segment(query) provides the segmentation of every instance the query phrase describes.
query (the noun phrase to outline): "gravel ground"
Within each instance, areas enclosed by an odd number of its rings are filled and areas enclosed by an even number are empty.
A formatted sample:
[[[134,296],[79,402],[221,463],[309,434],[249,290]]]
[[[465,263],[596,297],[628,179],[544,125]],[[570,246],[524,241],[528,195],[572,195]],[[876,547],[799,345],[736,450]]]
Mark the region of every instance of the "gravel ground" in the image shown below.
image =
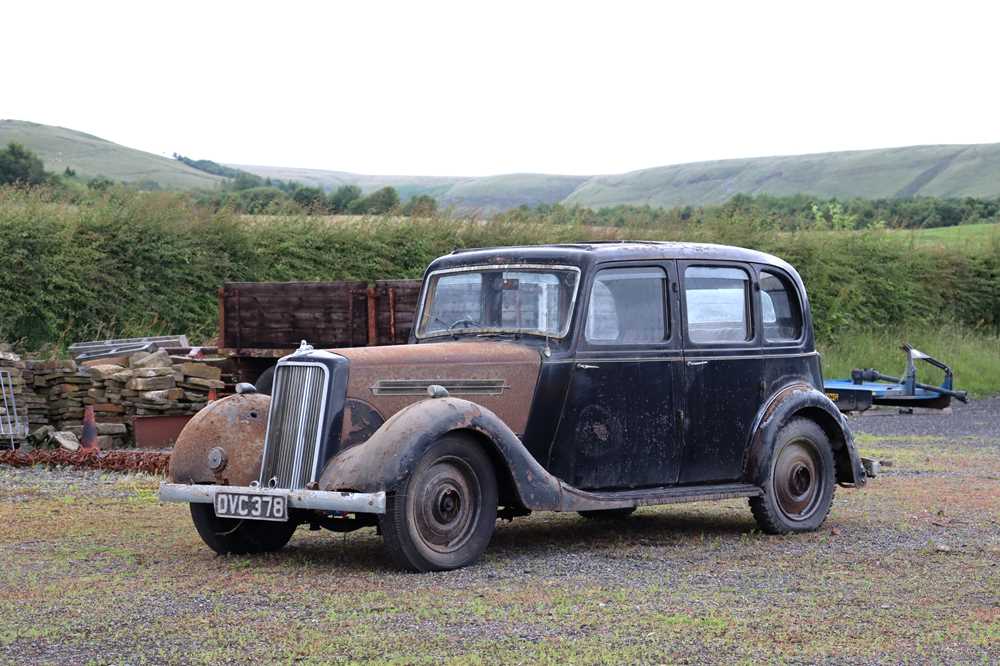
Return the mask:
[[[389,567],[373,529],[342,535],[300,529],[284,551],[261,557],[215,557],[199,542],[184,506],[159,504],[154,495],[159,478],[87,471],[0,468],[0,659],[5,663],[229,663],[262,662],[525,663],[742,663],[768,661],[799,663],[1000,663],[1000,398],[956,406],[951,415],[900,415],[887,410],[851,418],[863,452],[892,462],[885,475],[863,490],[839,489],[831,516],[820,532],[790,537],[768,537],[757,532],[745,502],[736,500],[646,509],[619,523],[601,524],[562,514],[541,514],[501,524],[483,561],[460,571],[420,575],[400,574]]]

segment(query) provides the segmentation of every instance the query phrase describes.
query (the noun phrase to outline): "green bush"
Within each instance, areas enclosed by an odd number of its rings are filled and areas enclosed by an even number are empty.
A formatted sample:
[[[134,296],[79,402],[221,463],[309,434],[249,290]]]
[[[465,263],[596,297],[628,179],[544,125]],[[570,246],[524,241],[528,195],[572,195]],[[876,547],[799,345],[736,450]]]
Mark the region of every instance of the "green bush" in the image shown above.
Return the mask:
[[[417,278],[431,260],[456,248],[622,238],[705,241],[739,245],[776,253],[797,267],[807,284],[819,340],[828,345],[848,344],[856,330],[890,332],[945,323],[996,336],[1000,319],[1000,246],[915,246],[903,237],[882,231],[778,232],[767,220],[751,216],[635,227],[625,218],[620,226],[587,226],[574,222],[524,222],[511,215],[488,221],[460,221],[444,217],[414,219],[368,216],[340,222],[307,215],[249,217],[196,204],[191,196],[161,192],[137,192],[117,185],[105,191],[77,194],[70,204],[54,190],[0,188],[0,256],[6,260],[0,275],[0,340],[17,341],[28,348],[101,337],[185,333],[197,341],[214,338],[217,322],[217,290],[224,281],[307,280]],[[948,350],[929,349],[946,357]]]

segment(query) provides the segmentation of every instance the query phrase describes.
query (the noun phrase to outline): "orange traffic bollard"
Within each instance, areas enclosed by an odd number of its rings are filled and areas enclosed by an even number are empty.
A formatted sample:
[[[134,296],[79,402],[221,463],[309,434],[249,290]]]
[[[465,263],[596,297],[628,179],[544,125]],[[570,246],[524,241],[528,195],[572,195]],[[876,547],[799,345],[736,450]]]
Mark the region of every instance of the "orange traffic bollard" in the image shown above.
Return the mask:
[[[89,405],[84,408],[83,425],[83,429],[81,441],[81,448],[86,449],[98,449],[97,440],[97,427],[93,405]]]

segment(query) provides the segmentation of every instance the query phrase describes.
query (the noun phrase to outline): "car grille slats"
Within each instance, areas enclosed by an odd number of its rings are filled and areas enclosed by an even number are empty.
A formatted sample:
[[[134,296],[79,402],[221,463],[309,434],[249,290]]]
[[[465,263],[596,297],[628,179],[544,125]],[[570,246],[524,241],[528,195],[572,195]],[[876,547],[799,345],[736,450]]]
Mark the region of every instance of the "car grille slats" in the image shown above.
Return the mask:
[[[288,363],[277,366],[274,380],[260,481],[260,485],[294,489],[302,488],[315,479],[316,454],[321,442],[323,421],[327,396],[328,372],[322,364]]]

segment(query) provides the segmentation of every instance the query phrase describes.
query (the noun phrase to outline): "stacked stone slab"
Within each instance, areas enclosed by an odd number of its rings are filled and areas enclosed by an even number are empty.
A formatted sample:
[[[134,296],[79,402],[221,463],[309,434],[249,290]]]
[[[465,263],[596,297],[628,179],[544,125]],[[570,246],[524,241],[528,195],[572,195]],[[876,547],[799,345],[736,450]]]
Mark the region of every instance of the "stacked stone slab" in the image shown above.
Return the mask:
[[[33,383],[36,392],[45,397],[48,409],[48,423],[61,432],[69,427],[82,425],[85,400],[92,385],[91,376],[79,369],[73,360],[53,360],[40,362],[35,365]]]
[[[32,432],[43,426],[49,425],[49,413],[46,393],[37,391],[34,381],[36,370],[44,362],[32,359],[24,359],[25,367],[22,374],[24,382],[22,395],[19,399],[19,405],[23,402],[27,411],[28,429]]]
[[[5,432],[9,425],[15,442],[19,442],[27,436],[28,424],[28,411],[27,406],[24,402],[24,376],[25,364],[18,355],[8,351],[0,351],[0,371],[4,371],[5,375],[3,387],[8,394],[5,399],[0,395],[0,420],[5,426]],[[9,445],[10,441],[10,435],[6,434],[0,438],[0,446]]]
[[[97,424],[98,446],[103,449],[134,445],[133,421],[135,417],[171,415],[193,415],[207,404],[212,390],[220,392],[225,388],[220,367],[226,360],[220,357],[197,359],[186,356],[172,356],[162,350],[154,353],[138,353],[128,357],[89,361],[79,367],[73,360],[22,360],[11,352],[0,351],[0,368],[9,372],[17,403],[17,412],[24,436],[34,432],[30,441],[37,446],[68,445],[53,438],[56,433],[68,433],[66,440],[82,438],[84,411],[87,406],[93,407]]]
[[[109,376],[111,397],[119,397],[127,412],[136,416],[185,415],[194,414],[208,403],[210,389],[221,390],[225,385],[221,380],[221,370],[213,365],[184,357],[172,357],[163,349],[152,354],[138,353],[129,358],[129,368]]]

